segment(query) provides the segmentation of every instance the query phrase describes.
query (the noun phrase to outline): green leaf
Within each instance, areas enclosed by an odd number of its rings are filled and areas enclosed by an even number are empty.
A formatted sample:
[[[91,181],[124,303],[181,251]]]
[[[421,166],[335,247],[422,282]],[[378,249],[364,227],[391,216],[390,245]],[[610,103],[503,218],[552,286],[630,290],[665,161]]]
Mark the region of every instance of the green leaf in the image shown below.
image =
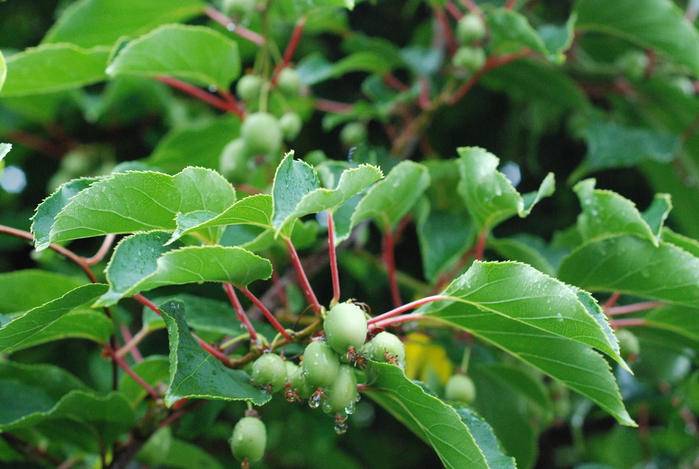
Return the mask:
[[[664,226],[661,235],[663,241],[672,244],[686,251],[695,257],[699,257],[699,241],[682,235],[673,231]]]
[[[584,132],[588,150],[584,161],[580,166],[570,177],[571,182],[588,173],[604,169],[633,166],[646,159],[664,163],[671,162],[681,147],[681,136],[665,131],[626,126],[613,122],[593,121]]]
[[[551,276],[555,276],[555,270],[542,253],[534,247],[520,239],[512,238],[501,238],[499,239],[488,240],[488,247],[492,248],[500,255],[508,260],[526,263],[545,274]]]
[[[7,76],[3,87],[0,92],[0,96],[22,96],[47,93],[76,88],[102,81],[107,78],[105,71],[110,50],[102,48],[85,49],[72,44],[48,44],[24,50],[9,57],[6,62],[7,68]]]
[[[294,12],[298,16],[306,15],[326,9],[336,10],[339,8],[353,9],[355,5],[355,0],[292,0],[287,2],[281,2],[277,5],[285,9],[287,15],[293,17]]]
[[[461,180],[458,186],[458,190],[479,230],[491,229],[504,220],[516,214],[523,218],[527,216],[533,207],[539,200],[552,194],[555,189],[554,176],[550,172],[542,183],[538,191],[521,196],[512,185],[505,175],[497,170],[499,158],[481,148],[475,147],[462,147],[457,149],[460,155],[459,168],[461,175]]]
[[[581,246],[564,259],[557,274],[562,281],[576,285],[589,291],[619,292],[679,305],[699,307],[699,291],[696,287],[699,283],[699,259],[688,252],[672,244],[661,241],[657,247],[650,241],[626,234],[622,234],[599,239]]]
[[[657,49],[676,61],[689,67],[694,75],[699,75],[699,35],[694,27],[686,20],[677,6],[671,0],[618,0],[614,2],[603,0],[578,0],[574,8],[577,18],[577,29],[605,32],[616,35],[631,41],[645,48]]]
[[[456,407],[455,409],[459,415],[462,421],[467,427],[479,448],[484,455],[487,461],[488,467],[500,469],[516,469],[516,465],[514,459],[506,455],[502,450],[492,428],[483,418],[467,407]]]
[[[559,25],[545,24],[538,28],[537,33],[543,42],[545,47],[550,53],[550,60],[560,63],[566,62],[564,53],[569,49],[573,42],[574,36],[574,29],[577,18],[577,14],[572,14],[568,19],[565,24],[558,26]]]
[[[507,454],[515,457],[518,467],[532,467],[536,461],[538,450],[538,438],[543,423],[537,423],[550,407],[551,403],[540,382],[534,379],[531,374],[510,365],[494,363],[469,367],[469,374],[474,381],[477,391],[475,406],[484,419],[490,422],[497,437]]]
[[[648,240],[657,246],[658,240],[634,204],[629,200],[612,191],[594,189],[596,181],[592,179],[587,179],[577,184],[574,189],[581,203],[582,211],[578,218],[577,225],[584,242],[602,237],[624,233],[634,235]]]
[[[314,190],[303,196],[294,209],[278,226],[283,227],[287,225],[292,221],[300,218],[306,215],[327,211],[335,212],[340,207],[351,198],[371,185],[382,177],[382,173],[380,169],[374,166],[363,164],[355,168],[348,169],[342,172],[336,187],[332,189],[320,188]]]
[[[170,234],[164,232],[139,233],[124,239],[117,247],[107,269],[107,278],[111,288],[94,304],[98,306],[108,306],[116,303],[123,297],[150,290],[161,286],[203,282],[224,282],[245,286],[254,280],[270,278],[272,272],[271,263],[267,260],[238,247],[207,246],[192,246],[171,250],[169,246],[178,247],[175,245],[163,246]]]
[[[661,239],[664,228],[664,224],[672,208],[671,198],[669,194],[656,194],[651,204],[642,215],[643,218],[650,228],[656,240]]]
[[[162,463],[166,467],[178,469],[189,469],[193,467],[200,469],[224,469],[224,466],[213,456],[209,452],[194,444],[176,438],[171,441],[168,453]]]
[[[699,310],[682,306],[676,306],[675,305],[656,309],[648,313],[643,319],[645,325],[670,331],[687,338],[695,342],[699,343]]]
[[[106,285],[98,284],[89,284],[75,288],[61,297],[28,311],[22,315],[17,317],[5,325],[0,331],[0,352],[10,352],[51,340],[55,340],[65,337],[65,320],[58,322],[61,318],[77,308],[93,301],[106,291]],[[69,325],[72,320],[67,320]]]
[[[116,2],[109,0],[80,0],[68,6],[43,39],[43,43],[58,43],[67,42],[86,47],[101,45],[110,46],[123,36],[139,36],[162,24],[182,21],[204,12],[205,4],[199,0],[151,0],[144,2],[137,0],[121,0]]]
[[[344,58],[339,60],[332,65],[332,76],[338,78],[350,72],[359,72],[376,73],[382,75],[389,73],[392,69],[394,65],[390,61],[386,61],[382,55],[369,51],[363,51],[354,53]]]
[[[634,425],[624,407],[613,377],[605,360],[591,349],[591,345],[606,353],[622,365],[626,366],[619,354],[616,339],[594,299],[588,294],[572,288],[525,265],[510,262],[492,263],[475,262],[467,272],[452,283],[442,294],[451,297],[449,301],[434,302],[421,308],[420,312],[466,330],[512,354],[562,382],[595,402],[624,424]]]
[[[69,202],[58,215],[48,237],[51,242],[63,241],[112,233],[125,233],[157,229],[174,230],[176,226],[175,218],[177,214],[205,210],[220,212],[229,207],[235,201],[235,192],[231,185],[219,174],[209,169],[190,167],[174,176],[149,171],[117,173],[92,185],[71,198]]]
[[[68,182],[62,185],[38,206],[32,220],[31,231],[35,238],[35,248],[39,251],[48,247],[50,243],[50,233],[58,215],[65,207],[75,195],[87,188],[100,179],[96,178],[80,178]]]
[[[236,317],[235,311],[230,303],[192,295],[184,293],[165,298],[159,298],[152,300],[155,304],[159,305],[168,301],[175,300],[180,301],[185,305],[187,324],[192,328],[199,331],[204,331],[214,333],[226,334],[230,336],[234,336],[240,334],[241,330],[241,323]]]
[[[232,370],[226,367],[217,359],[202,349],[192,337],[189,329],[184,319],[184,306],[182,302],[176,301],[171,301],[162,306],[163,318],[166,322],[170,344],[170,379],[169,388],[165,397],[165,402],[169,407],[181,398],[200,398],[226,400],[244,400],[259,405],[263,405],[271,398],[269,394],[257,389],[251,385],[249,376],[243,370]]]
[[[417,231],[420,243],[420,248],[425,276],[430,282],[434,282],[439,274],[458,260],[469,248],[473,239],[473,225],[467,213],[463,212],[454,213],[436,208],[427,207],[419,213]]]
[[[414,205],[430,183],[429,172],[425,166],[411,161],[403,161],[394,167],[383,180],[373,186],[357,206],[351,218],[351,227],[355,226],[361,221],[368,218],[373,218],[374,222],[384,231],[393,230],[400,221]]]
[[[490,34],[490,44],[494,50],[501,54],[505,54],[517,52],[524,47],[528,47],[534,51],[538,52],[547,57],[551,56],[555,58],[558,54],[552,54],[546,47],[545,43],[532,27],[524,16],[512,9],[498,8],[491,11],[487,12],[486,16]]]
[[[154,76],[165,75],[182,79],[206,87],[215,87],[221,90],[228,90],[231,84],[240,74],[241,66],[237,43],[209,27],[182,25],[165,25],[129,43],[120,50],[107,69],[109,76],[126,75]]]
[[[34,269],[24,269],[0,274],[0,313],[7,314],[24,312],[49,302],[86,283],[85,282],[62,274]]]
[[[12,397],[19,395],[25,396],[35,408],[27,412],[26,408],[19,409],[7,419],[0,420],[0,430],[8,431],[31,427],[39,423],[43,423],[47,421],[57,421],[65,425],[69,425],[78,423],[86,425],[99,440],[103,444],[109,444],[128,432],[134,423],[135,415],[129,404],[121,394],[116,392],[110,393],[105,396],[98,396],[91,393],[79,390],[71,391],[60,399],[53,407],[40,411],[50,402],[43,390],[28,386],[15,381],[6,381],[0,388],[4,394],[3,398],[12,401]]]
[[[228,143],[239,135],[240,129],[240,119],[236,116],[225,116],[188,126],[173,129],[161,139],[153,152],[144,162],[170,173],[181,171],[188,166],[198,166],[218,170],[221,154],[224,148]]]
[[[482,82],[487,87],[507,94],[518,101],[526,101],[537,100],[542,101],[551,109],[585,109],[589,107],[590,103],[578,85],[573,79],[563,72],[561,68],[545,62],[532,60],[524,58],[490,70],[483,75]]]
[[[272,196],[265,194],[259,194],[247,197],[238,201],[221,213],[201,223],[188,226],[183,226],[178,218],[178,226],[168,243],[180,238],[186,234],[205,229],[240,224],[251,225],[267,229],[273,229],[272,222],[272,213],[273,205]]]
[[[392,365],[375,363],[371,363],[367,373],[367,384],[371,390],[365,394],[380,405],[405,425],[419,437],[434,448],[446,468],[489,468],[486,458],[459,415],[452,407],[445,404],[437,398],[426,393],[421,387],[407,379],[401,369]]]
[[[7,68],[6,67],[6,63],[3,55],[1,51],[0,52],[0,91],[2,90],[6,77]],[[1,156],[0,159],[1,160],[4,155]]]
[[[294,152],[289,152],[282,160],[277,168],[274,179],[272,191],[273,205],[273,227],[279,232],[292,226],[289,222],[298,205],[305,196],[320,187],[318,175],[310,165],[300,160],[294,160]],[[285,231],[286,236],[290,234]]]

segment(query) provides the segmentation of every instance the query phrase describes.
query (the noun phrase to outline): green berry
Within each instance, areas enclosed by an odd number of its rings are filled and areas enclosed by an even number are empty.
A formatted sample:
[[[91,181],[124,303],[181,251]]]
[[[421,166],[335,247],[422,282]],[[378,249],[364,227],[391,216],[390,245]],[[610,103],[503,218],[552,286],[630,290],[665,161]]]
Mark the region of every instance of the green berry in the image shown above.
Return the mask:
[[[228,179],[236,182],[240,182],[246,179],[249,174],[249,158],[250,156],[245,147],[245,142],[242,138],[238,138],[227,144],[222,151],[219,162],[219,169],[222,175]]]
[[[363,350],[369,359],[378,362],[394,362],[403,369],[405,366],[405,359],[406,355],[404,343],[395,335],[391,333],[384,331],[378,334],[370,341],[365,345]]]
[[[631,332],[627,329],[621,329],[615,332],[615,333],[618,340],[621,353],[626,357],[631,356],[637,356],[640,351],[640,346],[638,338]]]
[[[482,19],[479,15],[471,14],[466,14],[458,21],[456,29],[456,38],[463,44],[469,44],[480,40],[484,38],[486,33],[486,26]]]
[[[364,311],[357,305],[350,303],[340,303],[331,308],[324,321],[324,326],[327,342],[334,351],[341,355],[346,354],[349,348],[353,347],[357,350],[361,348],[365,341],[367,333],[367,320]]]
[[[357,122],[352,122],[345,125],[342,129],[340,133],[340,139],[342,143],[346,146],[355,146],[365,142],[368,136],[366,127],[363,123]]]
[[[460,46],[457,50],[452,59],[452,63],[457,67],[468,69],[469,71],[473,72],[483,67],[486,61],[486,54],[482,48],[475,48],[468,46]]]
[[[297,137],[300,132],[302,128],[303,124],[301,117],[297,113],[293,112],[287,112],[279,119],[279,123],[283,136],[284,140],[289,141],[293,141]]]
[[[234,428],[233,433],[229,441],[233,455],[240,461],[246,460],[253,462],[261,460],[264,454],[266,443],[266,429],[264,424],[259,418],[253,417],[244,417],[237,422]]]
[[[339,357],[325,341],[312,341],[306,348],[303,355],[302,369],[308,382],[312,387],[317,388],[325,387],[333,383],[338,373],[340,365],[339,361]]]
[[[310,385],[303,371],[300,367],[291,378],[290,381],[290,386],[292,390],[296,391],[297,396],[301,399],[305,399],[310,398],[313,393],[314,393],[316,388]]]
[[[248,115],[241,126],[241,134],[245,142],[245,148],[252,154],[267,154],[275,152],[281,147],[282,139],[282,131],[276,118],[270,114],[263,112],[259,112]]]
[[[341,365],[337,376],[334,382],[325,390],[325,399],[323,402],[323,410],[327,413],[335,415],[336,414],[346,415],[352,413],[354,405],[357,399],[357,382],[355,374],[352,368],[348,365]]]
[[[303,84],[297,71],[288,67],[281,70],[277,80],[277,88],[283,93],[289,95],[295,95],[299,93],[303,85]]]
[[[455,401],[470,404],[475,400],[476,394],[476,389],[474,384],[470,377],[460,374],[455,374],[450,377],[445,386],[445,399],[449,401]]]
[[[259,357],[253,364],[251,377],[253,385],[260,387],[264,387],[271,386],[271,391],[274,392],[283,388],[287,380],[287,369],[284,361],[279,355],[272,353],[268,353]]]
[[[230,16],[234,15],[241,16],[246,15],[250,13],[254,10],[256,4],[256,0],[224,0],[222,6],[222,10],[226,15]]]
[[[236,92],[241,99],[246,103],[251,103],[257,101],[259,98],[263,82],[262,78],[257,75],[248,74],[239,79],[236,85]]]

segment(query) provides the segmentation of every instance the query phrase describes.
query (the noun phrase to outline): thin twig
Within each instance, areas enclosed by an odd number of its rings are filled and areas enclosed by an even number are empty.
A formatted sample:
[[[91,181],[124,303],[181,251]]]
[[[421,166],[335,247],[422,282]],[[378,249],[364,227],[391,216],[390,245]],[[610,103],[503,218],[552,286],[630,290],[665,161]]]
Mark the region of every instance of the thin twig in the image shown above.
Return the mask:
[[[328,211],[327,214],[328,236],[328,244],[330,260],[330,265],[333,290],[333,296],[331,302],[331,306],[340,301],[340,287],[338,267],[335,244],[335,232],[332,212]]]
[[[396,271],[394,251],[394,236],[390,228],[388,228],[383,232],[382,258],[385,264],[388,274],[389,286],[394,307],[399,307],[402,303],[402,302],[396,276]]]
[[[482,17],[484,17],[484,13],[483,12],[477,4],[472,0],[461,0],[461,2],[469,11]]]
[[[449,2],[446,2],[445,7],[446,11],[450,14],[458,21],[464,16],[463,12],[451,1],[447,1]]]
[[[617,319],[609,321],[609,325],[613,328],[634,327],[641,326],[645,326],[646,324],[645,320],[641,318],[631,318],[629,319]]]
[[[303,16],[298,19],[286,48],[281,62],[275,70],[272,80],[271,79],[272,86],[276,86],[279,75],[282,70],[288,66],[291,61],[300,41],[306,22],[306,17]]]
[[[642,302],[621,306],[611,307],[606,309],[605,311],[608,316],[613,316],[626,314],[641,311],[658,308],[666,305],[665,303],[658,301],[649,301],[647,302]]]
[[[353,104],[344,103],[320,98],[315,100],[315,108],[320,111],[341,114],[348,114],[352,112],[354,108]]]
[[[224,283],[223,285],[228,297],[236,312],[237,319],[244,325],[248,332],[250,337],[250,341],[257,342],[258,339],[256,331],[235,293],[233,286],[229,283]]]
[[[234,24],[229,17],[212,7],[208,7],[205,11],[206,15],[213,20],[224,26],[229,31],[259,46],[263,46],[265,43],[265,37],[242,26]]]
[[[256,296],[245,287],[238,287],[260,310],[263,314],[278,332],[286,339],[290,342],[294,341],[293,337],[285,329],[277,319],[265,306]]]
[[[316,315],[320,314],[321,307],[306,275],[300,259],[297,252],[290,239],[285,239],[291,259],[292,263],[305,298],[314,311]]]
[[[390,318],[377,322],[373,324],[373,328],[384,328],[391,325],[402,323],[410,321],[423,319],[426,317],[422,314],[418,313],[413,313],[415,314],[402,315]]]
[[[112,347],[107,347],[106,349],[109,354],[117,364],[125,372],[136,381],[139,385],[145,389],[152,398],[156,400],[160,398],[160,395],[147,383],[136,373],[135,373],[124,359],[120,357]]]
[[[116,237],[116,234],[107,234],[104,239],[102,244],[97,252],[93,256],[89,258],[85,258],[85,263],[90,266],[98,263],[105,257],[112,245]]]
[[[415,308],[435,301],[448,300],[452,299],[451,297],[443,295],[433,295],[402,305],[378,316],[371,318],[366,322],[369,324],[374,324],[380,321],[402,314],[402,313]]]
[[[484,228],[479,235],[477,241],[474,251],[474,256],[475,260],[479,260],[479,261],[483,259],[488,233],[488,229]]]
[[[128,350],[136,363],[139,363],[143,361],[143,357],[137,347],[138,342],[133,342],[134,338],[126,325],[122,324],[120,328],[121,333],[124,340],[127,344],[133,343]],[[122,351],[124,347],[122,347],[116,350],[117,355]],[[123,356],[123,354],[119,356]],[[142,329],[139,333],[143,330]]]
[[[235,109],[230,103],[221,98],[187,82],[168,76],[161,75],[156,77],[157,80],[179,90],[189,94],[221,110],[237,114],[242,112],[238,109]]]

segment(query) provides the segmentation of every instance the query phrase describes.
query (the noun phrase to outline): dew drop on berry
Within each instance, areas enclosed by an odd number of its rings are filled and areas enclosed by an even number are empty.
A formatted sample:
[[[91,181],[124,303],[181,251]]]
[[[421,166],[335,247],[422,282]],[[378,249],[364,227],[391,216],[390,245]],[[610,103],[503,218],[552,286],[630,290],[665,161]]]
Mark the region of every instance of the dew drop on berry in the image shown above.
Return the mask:
[[[319,393],[315,393],[308,399],[308,404],[310,408],[315,409],[319,407],[320,405],[321,400],[321,396]]]
[[[348,429],[348,425],[345,419],[340,418],[336,418],[335,420],[334,431],[339,435],[345,434]]]
[[[345,408],[343,412],[349,416],[355,412],[355,401],[351,401]]]

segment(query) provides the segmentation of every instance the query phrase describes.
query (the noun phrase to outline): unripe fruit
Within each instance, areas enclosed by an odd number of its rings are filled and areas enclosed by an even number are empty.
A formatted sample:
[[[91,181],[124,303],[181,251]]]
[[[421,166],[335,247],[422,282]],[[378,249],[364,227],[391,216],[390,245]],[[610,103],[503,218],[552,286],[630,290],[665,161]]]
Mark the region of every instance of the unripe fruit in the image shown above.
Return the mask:
[[[222,11],[228,16],[237,15],[239,16],[248,14],[252,12],[255,8],[256,0],[224,0],[222,6]]]
[[[357,349],[361,348],[365,341],[367,333],[367,320],[364,311],[357,305],[350,303],[339,303],[332,308],[327,314],[324,322],[324,326],[327,342],[334,351],[341,355],[345,355],[350,347]]]
[[[378,334],[369,342],[364,346],[363,351],[367,354],[367,358],[377,362],[394,362],[403,369],[405,366],[405,356],[406,358],[405,345],[398,337],[391,333],[384,331]]]
[[[456,67],[465,68],[472,72],[482,68],[486,61],[486,54],[482,48],[475,48],[467,46],[463,46],[458,48],[452,59],[452,62]]]
[[[339,361],[339,357],[325,341],[312,341],[306,348],[303,355],[302,369],[308,383],[315,388],[319,388],[327,386],[333,383],[338,373],[340,365]]]
[[[247,103],[251,103],[258,100],[259,98],[263,82],[262,78],[257,75],[248,74],[239,79],[236,85],[236,92],[243,101]]]
[[[365,125],[359,122],[351,122],[344,126],[340,133],[340,139],[343,144],[347,146],[354,146],[363,143],[367,140],[367,130]]]
[[[253,364],[251,377],[253,384],[258,387],[264,387],[271,386],[271,391],[274,392],[283,388],[287,380],[286,376],[287,372],[285,362],[280,356],[273,353],[268,353],[259,357]]]
[[[460,374],[455,374],[450,377],[445,386],[445,399],[449,401],[455,401],[470,404],[475,400],[476,394],[476,389],[474,384],[470,377]]]
[[[279,125],[281,129],[283,136],[284,140],[289,141],[293,141],[298,135],[302,128],[303,124],[301,117],[297,113],[293,112],[285,112],[279,120]]]
[[[276,118],[270,114],[262,112],[259,112],[248,115],[241,126],[241,134],[245,142],[245,148],[252,154],[267,154],[275,152],[280,148],[282,141],[282,131]]]
[[[325,392],[325,399],[323,402],[323,409],[326,413],[347,415],[354,411],[354,405],[357,399],[357,382],[355,374],[352,368],[348,365],[341,365],[337,376],[335,380],[328,388]]]
[[[479,15],[471,14],[466,14],[458,21],[456,29],[456,38],[463,44],[468,44],[483,39],[486,33],[486,26],[482,19]]]
[[[292,376],[298,371],[300,367],[294,363],[290,361],[285,361],[286,373],[286,382],[290,381]]]
[[[298,94],[303,85],[303,84],[297,71],[291,68],[286,67],[280,71],[277,81],[277,86],[280,91],[285,94],[290,95],[294,95]]]
[[[253,417],[244,417],[237,422],[234,428],[233,433],[229,441],[234,457],[240,461],[246,460],[253,462],[261,460],[264,454],[266,443],[266,429],[264,424],[259,418]]]
[[[238,138],[227,144],[222,151],[219,162],[219,169],[222,175],[227,178],[236,182],[243,181],[249,174],[249,155],[245,147],[245,142],[242,138]]]
[[[626,357],[634,357],[638,355],[640,351],[640,346],[638,338],[631,332],[626,329],[621,329],[615,332],[615,333],[619,343],[620,352]]]
[[[290,379],[291,389],[295,391],[297,396],[301,399],[305,399],[310,398],[313,393],[314,393],[316,388],[310,385],[303,371],[300,367],[296,372]]]

